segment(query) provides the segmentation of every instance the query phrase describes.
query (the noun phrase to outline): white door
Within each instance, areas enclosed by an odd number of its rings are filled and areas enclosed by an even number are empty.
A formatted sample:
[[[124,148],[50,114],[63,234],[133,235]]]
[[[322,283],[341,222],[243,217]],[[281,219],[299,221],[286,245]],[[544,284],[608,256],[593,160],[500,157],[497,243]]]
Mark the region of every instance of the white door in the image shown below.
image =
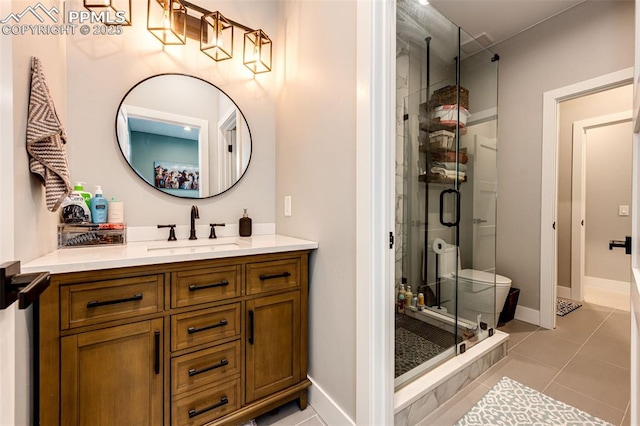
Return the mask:
[[[618,207],[629,207],[631,165],[629,160],[631,149],[629,136],[632,132],[632,111],[627,111],[574,122],[573,129],[571,248],[571,298],[603,305],[628,309],[629,273],[630,260],[623,250],[610,250],[607,246],[608,240],[622,240],[631,232],[631,221]],[[611,186],[612,181],[621,183]]]
[[[473,212],[473,269],[493,272],[495,268],[496,217],[497,189],[497,146],[495,138],[491,139],[478,135],[474,135],[473,176],[473,191],[474,195]]]

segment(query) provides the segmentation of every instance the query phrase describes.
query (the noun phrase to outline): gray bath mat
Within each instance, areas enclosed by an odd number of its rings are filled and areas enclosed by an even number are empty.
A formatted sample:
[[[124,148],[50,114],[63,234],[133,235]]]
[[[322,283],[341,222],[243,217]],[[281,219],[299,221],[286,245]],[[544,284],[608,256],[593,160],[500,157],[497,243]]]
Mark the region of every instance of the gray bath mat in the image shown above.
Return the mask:
[[[585,412],[545,395],[507,377],[503,377],[480,401],[457,422],[455,426],[486,425],[521,426],[519,425],[553,425],[610,426],[610,424]]]
[[[583,305],[576,302],[562,299],[557,299],[557,305],[556,314],[559,316],[564,316],[577,309]]]

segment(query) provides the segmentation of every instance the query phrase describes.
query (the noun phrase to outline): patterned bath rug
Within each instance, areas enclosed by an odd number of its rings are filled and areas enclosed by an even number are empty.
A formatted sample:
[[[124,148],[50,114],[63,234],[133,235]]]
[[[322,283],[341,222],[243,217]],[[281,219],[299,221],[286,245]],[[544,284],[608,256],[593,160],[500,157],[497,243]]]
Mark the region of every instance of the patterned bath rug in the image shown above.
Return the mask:
[[[582,411],[532,389],[507,377],[503,377],[480,401],[457,422],[455,426],[501,425],[505,426],[540,425],[611,426],[611,424]]]
[[[564,316],[577,309],[583,305],[576,302],[557,298],[557,303],[556,314],[559,316]]]

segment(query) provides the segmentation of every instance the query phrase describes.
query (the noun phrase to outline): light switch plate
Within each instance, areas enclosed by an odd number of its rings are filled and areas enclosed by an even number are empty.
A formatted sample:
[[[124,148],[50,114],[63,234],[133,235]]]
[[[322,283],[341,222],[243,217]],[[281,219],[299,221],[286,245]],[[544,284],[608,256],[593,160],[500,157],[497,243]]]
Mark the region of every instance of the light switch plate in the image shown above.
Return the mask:
[[[286,217],[290,217],[292,215],[291,210],[291,196],[285,196],[284,199],[284,214]]]
[[[629,206],[627,205],[620,205],[619,208],[619,215],[622,216],[629,216]]]

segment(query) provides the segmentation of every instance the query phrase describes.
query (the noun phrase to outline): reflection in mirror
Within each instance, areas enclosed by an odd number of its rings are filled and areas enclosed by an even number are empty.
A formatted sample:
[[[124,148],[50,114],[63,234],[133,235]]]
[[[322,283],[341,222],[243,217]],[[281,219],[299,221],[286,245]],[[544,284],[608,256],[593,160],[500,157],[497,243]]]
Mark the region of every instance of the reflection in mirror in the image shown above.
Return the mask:
[[[116,118],[116,134],[121,152],[133,170],[148,184],[161,191],[175,196],[189,198],[204,198],[217,195],[227,190],[237,183],[246,171],[251,157],[251,137],[247,122],[238,107],[226,94],[210,83],[195,77],[177,74],[164,74],[145,79],[132,88],[125,96],[119,107]]]

